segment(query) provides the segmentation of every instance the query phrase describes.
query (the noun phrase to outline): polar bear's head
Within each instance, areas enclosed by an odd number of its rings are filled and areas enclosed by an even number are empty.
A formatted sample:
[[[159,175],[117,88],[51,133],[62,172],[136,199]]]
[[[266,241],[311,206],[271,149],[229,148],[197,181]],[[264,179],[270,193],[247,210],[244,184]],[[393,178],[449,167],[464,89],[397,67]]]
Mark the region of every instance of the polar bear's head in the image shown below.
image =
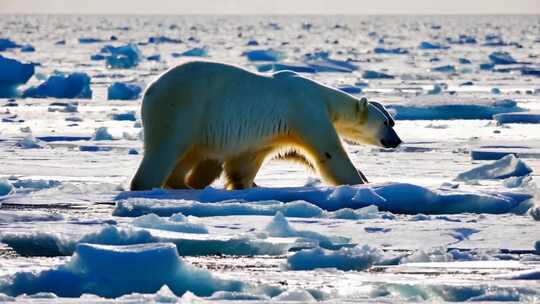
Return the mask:
[[[393,128],[395,123],[392,117],[382,104],[374,101],[368,102],[366,98],[363,98],[355,104],[355,109],[351,115],[347,115],[349,119],[342,126],[340,134],[347,140],[357,143],[369,144],[386,148],[394,148],[400,145],[402,141]]]

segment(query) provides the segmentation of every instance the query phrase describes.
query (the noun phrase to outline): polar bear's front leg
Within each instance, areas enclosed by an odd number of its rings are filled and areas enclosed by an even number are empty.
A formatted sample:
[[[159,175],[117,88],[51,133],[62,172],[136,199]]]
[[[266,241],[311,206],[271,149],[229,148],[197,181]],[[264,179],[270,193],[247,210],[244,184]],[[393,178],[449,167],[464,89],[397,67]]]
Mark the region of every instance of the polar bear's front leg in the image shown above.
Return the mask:
[[[228,159],[224,164],[224,168],[226,181],[225,186],[227,190],[236,190],[249,188],[254,186],[254,179],[264,160],[267,155],[267,151],[262,152],[254,152],[244,153],[232,159]]]
[[[166,142],[157,147],[154,147],[150,150],[145,151],[144,156],[134,177],[131,183],[131,191],[146,190],[150,190],[154,188],[161,188],[173,169],[178,156],[180,154],[179,151],[183,151],[184,146],[180,147],[172,147]]]
[[[328,119],[320,119],[316,121],[306,122],[296,128],[297,132],[297,139],[314,160],[314,165],[321,178],[327,183],[333,185],[348,185],[363,184],[364,181],[358,171],[352,163],[343,147],[339,138],[334,128],[330,123]]]

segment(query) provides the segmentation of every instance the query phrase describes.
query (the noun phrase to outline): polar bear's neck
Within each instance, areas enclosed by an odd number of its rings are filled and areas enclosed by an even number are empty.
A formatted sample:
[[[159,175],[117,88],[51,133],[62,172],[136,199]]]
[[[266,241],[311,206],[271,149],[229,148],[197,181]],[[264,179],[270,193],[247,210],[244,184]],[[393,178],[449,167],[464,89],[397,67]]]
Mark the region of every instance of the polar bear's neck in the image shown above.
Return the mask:
[[[336,127],[341,124],[348,123],[357,118],[357,104],[359,101],[354,97],[346,93],[336,89],[327,87],[324,93],[325,97],[325,100],[329,115],[333,123]]]

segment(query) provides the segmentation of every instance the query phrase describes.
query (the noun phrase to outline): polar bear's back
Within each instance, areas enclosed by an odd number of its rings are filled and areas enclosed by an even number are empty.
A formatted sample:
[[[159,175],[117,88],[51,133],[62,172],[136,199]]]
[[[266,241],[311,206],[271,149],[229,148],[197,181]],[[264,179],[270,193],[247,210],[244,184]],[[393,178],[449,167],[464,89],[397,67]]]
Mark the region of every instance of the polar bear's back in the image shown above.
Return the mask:
[[[192,128],[199,133],[200,144],[219,148],[222,153],[229,149],[236,150],[240,147],[246,147],[250,145],[259,145],[270,138],[287,133],[291,112],[298,112],[301,100],[294,95],[305,94],[305,91],[291,83],[291,76],[297,76],[294,72],[271,75],[256,74],[236,66],[213,62],[191,61],[180,65],[166,72],[147,88],[143,101],[143,125],[149,125],[148,120],[163,117],[181,118],[173,128]]]

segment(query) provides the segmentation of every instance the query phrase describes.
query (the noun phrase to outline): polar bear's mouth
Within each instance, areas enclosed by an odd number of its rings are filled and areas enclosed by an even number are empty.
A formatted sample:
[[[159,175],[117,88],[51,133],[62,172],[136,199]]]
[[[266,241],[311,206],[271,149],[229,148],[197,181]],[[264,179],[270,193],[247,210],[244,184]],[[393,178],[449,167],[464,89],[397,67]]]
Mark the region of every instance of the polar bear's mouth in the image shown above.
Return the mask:
[[[350,139],[344,139],[345,142],[350,145],[356,145],[354,146],[361,145],[361,143]]]

